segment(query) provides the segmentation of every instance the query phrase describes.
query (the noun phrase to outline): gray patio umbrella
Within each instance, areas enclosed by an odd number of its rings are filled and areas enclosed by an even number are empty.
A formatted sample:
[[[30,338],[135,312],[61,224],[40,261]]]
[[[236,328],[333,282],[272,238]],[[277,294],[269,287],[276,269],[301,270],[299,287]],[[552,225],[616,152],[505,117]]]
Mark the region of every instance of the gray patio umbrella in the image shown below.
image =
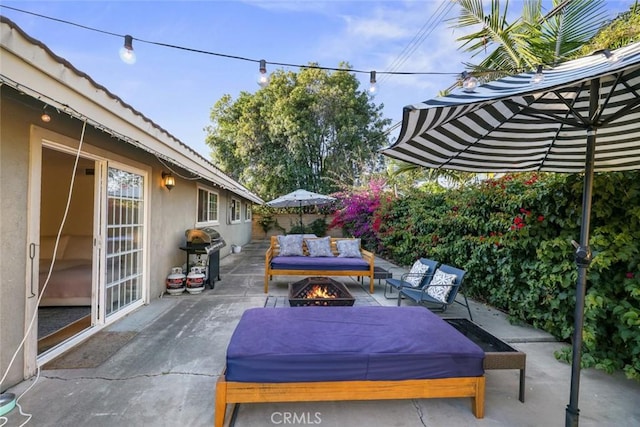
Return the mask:
[[[578,403],[586,275],[592,257],[589,245],[591,202],[594,172],[631,170],[640,168],[640,42],[612,51],[602,51],[590,56],[566,62],[542,71],[543,80],[536,83],[532,72],[511,76],[481,85],[471,92],[457,90],[447,96],[405,107],[400,135],[395,143],[382,151],[386,155],[407,162],[428,167],[472,172],[545,171],[567,173],[584,173],[583,200],[580,240],[576,245],[575,257],[578,270],[574,331],[570,401],[566,410],[566,426],[578,426]]]
[[[321,205],[329,203],[335,200],[335,198],[330,196],[320,194],[301,189],[299,189],[292,192],[265,203],[269,206],[277,208],[296,207],[300,207],[300,222],[302,225],[302,206],[308,206]]]

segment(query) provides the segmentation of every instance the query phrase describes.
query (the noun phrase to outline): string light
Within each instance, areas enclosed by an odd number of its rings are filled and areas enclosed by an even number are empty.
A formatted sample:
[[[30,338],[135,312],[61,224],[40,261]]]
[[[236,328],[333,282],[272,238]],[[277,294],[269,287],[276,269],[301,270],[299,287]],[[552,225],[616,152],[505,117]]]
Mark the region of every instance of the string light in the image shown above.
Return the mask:
[[[198,53],[239,60],[260,63],[260,76],[259,83],[262,87],[266,79],[266,85],[269,79],[266,73],[266,60],[249,58],[240,56],[213,52],[135,38],[130,35],[123,35],[90,27],[72,22],[0,4],[0,8],[4,8],[73,26],[79,27],[88,30],[122,38],[126,40],[120,51],[121,58],[124,62],[132,64],[137,60],[133,48],[133,40],[143,43]],[[478,84],[478,79],[465,71],[461,74],[457,72],[413,72],[383,71],[368,71],[350,68],[325,67],[313,64],[304,65],[269,61],[271,65],[304,69],[315,69],[331,71],[346,71],[361,74],[369,73],[371,82],[371,77],[377,74],[384,75],[428,75],[459,76],[459,84],[462,79],[462,87],[465,92],[474,92]],[[521,72],[523,70],[511,69],[492,69],[490,70],[474,70],[473,74],[477,76],[500,73],[511,74]],[[621,59],[616,54],[606,49],[596,52],[604,54],[611,64]],[[377,89],[370,86],[369,91],[374,93]]]
[[[4,8],[50,20],[69,25],[75,26],[83,29],[121,38],[125,38],[125,44],[124,48],[135,57],[132,44],[134,39],[138,42],[203,54],[257,63],[264,60],[255,59],[236,55],[226,54],[196,49],[159,42],[140,39],[129,35],[124,35],[91,27],[60,19],[0,4],[0,8]],[[371,74],[370,70],[351,69],[331,67],[327,67],[311,64],[304,65],[298,64],[269,61],[270,65],[297,68],[317,69],[331,71],[348,71],[353,73],[366,74]],[[458,72],[415,72],[377,71],[377,74],[390,75],[444,75],[455,76],[459,74]],[[505,70],[506,73],[512,70]]]
[[[120,48],[119,55],[122,61],[128,64],[134,64],[136,61],[136,56],[134,52],[132,44],[133,44],[133,37],[130,35],[124,35],[124,45]]]
[[[544,81],[543,66],[538,64],[536,72],[532,78],[531,79],[531,83],[535,85],[535,84],[539,84],[543,82]]]
[[[377,71],[371,71],[370,74],[370,83],[369,92],[372,94],[376,93],[377,91],[376,72]]]
[[[259,86],[264,87],[268,86],[269,82],[269,77],[267,74],[266,66],[266,62],[264,59],[259,61],[259,71],[258,82]]]
[[[474,92],[478,84],[478,82],[477,78],[465,71],[460,74],[460,77],[462,81],[462,85],[463,91],[469,93]]]
[[[612,52],[608,49],[603,49],[603,50],[599,52],[601,53],[605,56],[609,63],[613,64],[614,63],[618,62],[620,59],[620,57],[616,54],[610,53]]]

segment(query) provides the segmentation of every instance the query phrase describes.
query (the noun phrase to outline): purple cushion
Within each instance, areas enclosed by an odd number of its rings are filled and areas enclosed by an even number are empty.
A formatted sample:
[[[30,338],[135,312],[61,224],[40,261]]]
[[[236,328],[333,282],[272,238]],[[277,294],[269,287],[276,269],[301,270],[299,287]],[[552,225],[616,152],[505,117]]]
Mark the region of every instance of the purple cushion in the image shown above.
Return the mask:
[[[423,307],[407,307],[355,306],[348,307],[256,308],[245,311],[232,336],[227,351],[226,379],[230,381],[259,382],[290,382],[356,380],[394,380],[482,376],[483,372],[484,351],[447,322]]]
[[[329,271],[352,270],[361,270],[365,271],[369,270],[369,264],[364,260],[360,258],[324,257],[294,256],[277,256],[272,259],[271,264],[271,269],[296,270],[325,270]]]

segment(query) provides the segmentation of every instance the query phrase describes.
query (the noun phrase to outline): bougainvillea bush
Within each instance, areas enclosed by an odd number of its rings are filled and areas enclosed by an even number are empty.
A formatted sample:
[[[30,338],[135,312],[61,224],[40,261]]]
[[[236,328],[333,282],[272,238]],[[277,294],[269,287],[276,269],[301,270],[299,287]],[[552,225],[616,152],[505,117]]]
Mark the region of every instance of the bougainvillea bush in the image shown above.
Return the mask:
[[[368,217],[372,221],[377,220],[378,253],[402,265],[410,265],[416,258],[424,256],[466,269],[464,290],[466,294],[507,312],[513,320],[526,322],[551,333],[560,339],[570,341],[573,327],[577,273],[572,240],[579,241],[582,209],[582,175],[536,174],[518,174],[485,181],[475,186],[433,195],[417,193],[379,204],[379,209]],[[597,174],[594,185],[590,242],[594,257],[589,269],[585,311],[583,365],[594,366],[609,372],[622,368],[630,378],[640,379],[640,182],[638,172]],[[570,361],[570,354],[565,351],[556,356]],[[352,218],[350,222],[364,228],[357,220]]]
[[[359,189],[332,194],[337,200],[334,205],[336,209],[332,221],[329,225],[329,228],[342,228],[344,236],[349,236],[360,238],[362,246],[367,249],[376,252],[380,252],[380,244],[377,232],[381,221],[375,217],[376,213],[381,204],[382,200],[388,198],[383,194],[386,184],[384,180],[374,180],[369,181],[367,186]]]

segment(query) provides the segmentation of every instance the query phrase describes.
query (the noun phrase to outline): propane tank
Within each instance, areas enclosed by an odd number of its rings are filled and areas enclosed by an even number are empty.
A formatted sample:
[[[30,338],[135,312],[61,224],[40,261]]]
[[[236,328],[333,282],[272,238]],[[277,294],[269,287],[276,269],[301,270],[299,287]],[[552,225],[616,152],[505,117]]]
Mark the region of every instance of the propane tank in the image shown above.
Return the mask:
[[[191,294],[197,294],[201,293],[204,289],[205,283],[205,275],[202,267],[195,266],[191,268],[191,269],[186,279],[186,290]]]
[[[185,289],[185,273],[184,275],[181,267],[175,267],[171,269],[171,273],[167,276],[166,283],[166,291],[171,295],[178,295],[183,293]]]

